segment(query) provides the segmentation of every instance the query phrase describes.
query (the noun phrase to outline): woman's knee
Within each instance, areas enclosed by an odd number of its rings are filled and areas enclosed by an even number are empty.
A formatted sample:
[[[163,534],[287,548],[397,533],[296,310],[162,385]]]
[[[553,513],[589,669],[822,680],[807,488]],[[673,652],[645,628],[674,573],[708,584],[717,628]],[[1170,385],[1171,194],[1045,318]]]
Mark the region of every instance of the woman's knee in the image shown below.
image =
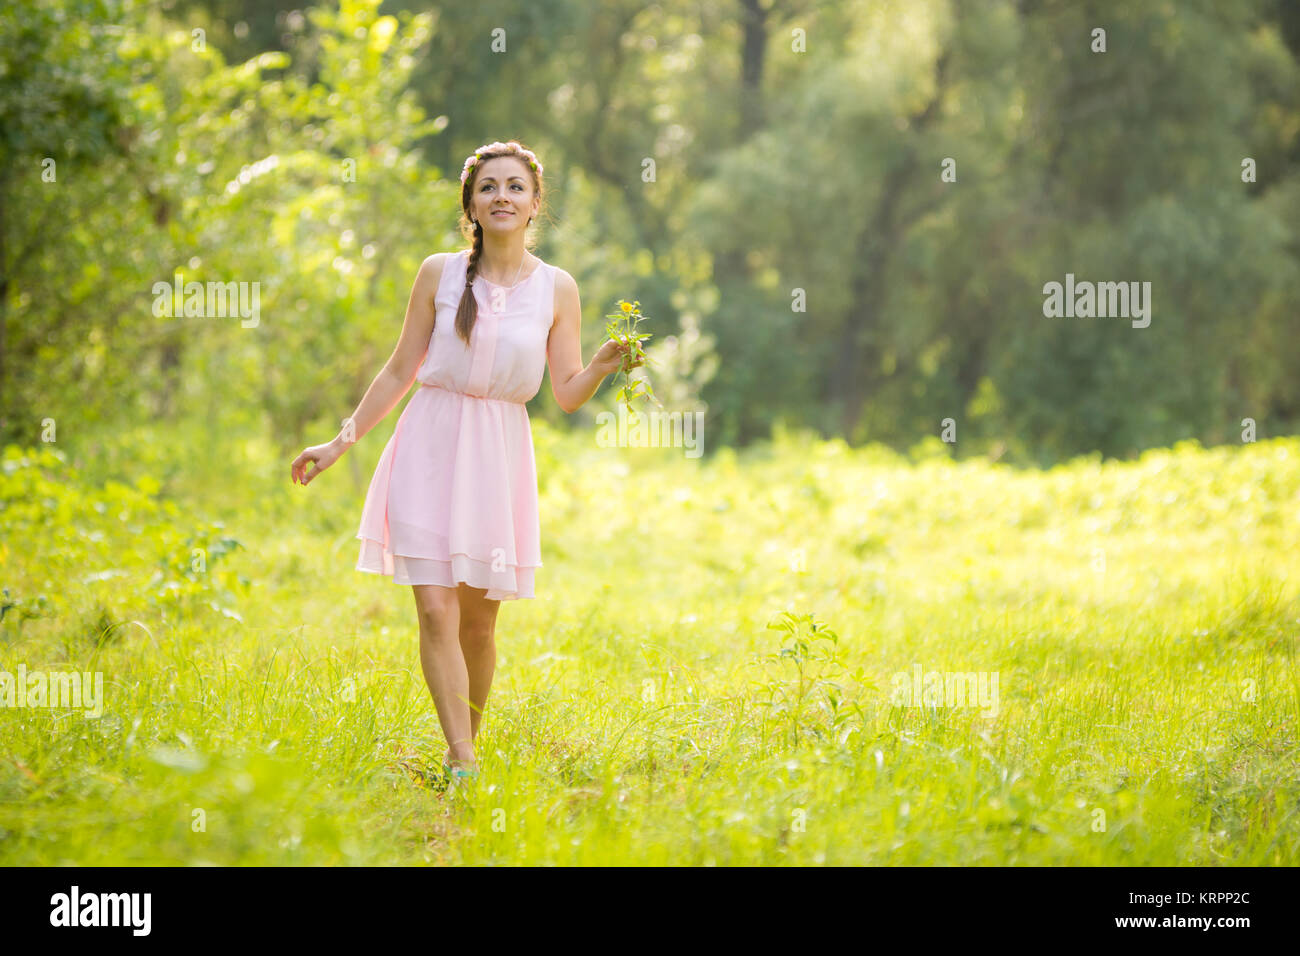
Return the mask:
[[[437,636],[456,633],[459,628],[459,606],[456,593],[453,589],[432,585],[417,586],[416,593],[417,614],[421,633],[431,636]]]
[[[494,640],[494,621],[481,619],[468,621],[462,619],[459,631],[459,637],[463,646],[475,648],[482,648],[491,645]]]
[[[462,641],[472,641],[479,642],[490,641],[493,637],[497,615],[501,602],[497,600],[489,600],[485,599],[486,590],[475,590],[466,588],[461,590],[459,609],[459,630]]]

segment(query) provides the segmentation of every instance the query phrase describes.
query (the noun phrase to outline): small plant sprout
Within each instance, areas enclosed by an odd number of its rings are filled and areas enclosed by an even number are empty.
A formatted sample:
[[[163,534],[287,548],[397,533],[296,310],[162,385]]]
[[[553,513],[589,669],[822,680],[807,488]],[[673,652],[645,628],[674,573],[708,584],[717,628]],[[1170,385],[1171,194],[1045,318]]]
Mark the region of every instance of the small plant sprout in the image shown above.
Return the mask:
[[[606,335],[627,348],[620,371],[625,378],[615,395],[615,401],[622,401],[630,413],[635,414],[631,400],[642,395],[647,396],[657,407],[663,407],[653,392],[648,380],[644,378],[631,379],[631,370],[637,363],[648,364],[649,360],[641,346],[642,341],[651,337],[650,333],[637,333],[637,327],[646,317],[640,312],[639,302],[620,299],[617,304],[619,308],[618,312],[607,314]]]
[[[844,744],[852,734],[867,726],[868,719],[857,699],[862,688],[872,686],[861,666],[850,672],[844,659],[836,632],[810,614],[797,615],[787,611],[768,624],[766,628],[784,632],[786,639],[778,653],[763,656],[757,663],[795,666],[796,680],[771,679],[762,684],[768,698],[760,702],[772,717],[780,718],[792,734],[793,746],[798,747],[802,736]]]

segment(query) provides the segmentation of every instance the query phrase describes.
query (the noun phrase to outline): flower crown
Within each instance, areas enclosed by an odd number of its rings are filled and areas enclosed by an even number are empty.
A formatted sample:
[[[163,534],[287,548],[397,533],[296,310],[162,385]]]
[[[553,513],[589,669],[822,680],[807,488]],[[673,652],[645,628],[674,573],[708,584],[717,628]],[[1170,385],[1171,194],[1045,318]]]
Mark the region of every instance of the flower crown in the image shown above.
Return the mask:
[[[527,161],[531,168],[539,174],[543,173],[543,167],[531,150],[524,148],[515,140],[505,144],[499,141],[491,144],[481,146],[466,160],[460,178],[462,186],[469,176],[472,169],[484,153],[503,151],[519,156]]]

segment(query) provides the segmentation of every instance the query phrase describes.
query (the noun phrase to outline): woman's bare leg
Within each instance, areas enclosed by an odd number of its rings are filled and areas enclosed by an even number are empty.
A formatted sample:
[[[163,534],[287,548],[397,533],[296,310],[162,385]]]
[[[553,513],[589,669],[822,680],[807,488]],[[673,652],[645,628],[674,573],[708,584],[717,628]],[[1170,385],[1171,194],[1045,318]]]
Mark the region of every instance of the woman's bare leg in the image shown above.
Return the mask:
[[[486,589],[472,588],[462,582],[459,586],[460,608],[459,641],[467,668],[471,717],[471,736],[476,738],[491,686],[496,662],[496,652],[494,636],[496,618],[501,602],[485,598]]]
[[[475,766],[471,717],[469,674],[459,638],[460,626],[460,604],[456,589],[433,585],[413,585],[420,630],[420,654],[422,669],[450,749],[449,757],[452,765]]]

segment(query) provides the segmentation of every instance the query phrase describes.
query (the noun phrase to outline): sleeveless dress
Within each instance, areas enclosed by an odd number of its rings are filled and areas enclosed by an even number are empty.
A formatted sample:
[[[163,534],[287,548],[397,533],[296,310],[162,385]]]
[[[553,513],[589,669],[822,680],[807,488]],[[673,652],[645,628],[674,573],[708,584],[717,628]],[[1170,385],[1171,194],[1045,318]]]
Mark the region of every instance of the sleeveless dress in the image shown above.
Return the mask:
[[[525,403],[537,394],[543,377],[549,331],[553,323],[555,267],[542,261],[513,288],[500,287],[477,276],[472,287],[478,309],[468,348],[453,328],[467,273],[469,249],[446,257],[435,299],[435,328],[416,379],[420,386],[403,411],[378,462],[365,499],[357,537],[361,542],[356,570],[389,576],[400,585],[432,584],[455,587],[459,581],[487,591],[487,600],[534,598],[534,570],[541,566],[537,479],[532,435]]]

